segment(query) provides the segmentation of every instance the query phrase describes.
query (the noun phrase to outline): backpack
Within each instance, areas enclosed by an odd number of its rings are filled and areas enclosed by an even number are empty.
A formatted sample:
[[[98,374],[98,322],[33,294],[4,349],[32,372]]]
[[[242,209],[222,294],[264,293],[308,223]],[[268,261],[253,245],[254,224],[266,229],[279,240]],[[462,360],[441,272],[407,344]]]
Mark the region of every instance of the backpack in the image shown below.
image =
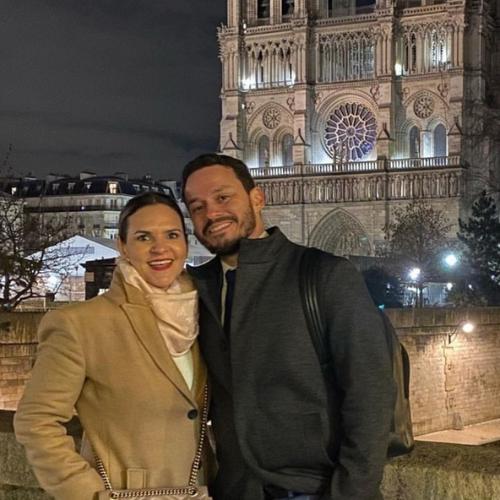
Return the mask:
[[[393,327],[386,315],[378,308],[383,320],[385,334],[392,362],[392,370],[397,392],[390,432],[387,454],[389,458],[410,453],[414,446],[409,397],[410,365],[407,351],[400,343]],[[301,258],[299,272],[299,284],[303,308],[310,336],[318,357],[325,379],[329,381],[328,372],[331,368],[331,356],[327,347],[326,329],[321,317],[319,305],[317,288],[319,268],[316,264],[319,260],[320,250],[313,248],[307,248]]]

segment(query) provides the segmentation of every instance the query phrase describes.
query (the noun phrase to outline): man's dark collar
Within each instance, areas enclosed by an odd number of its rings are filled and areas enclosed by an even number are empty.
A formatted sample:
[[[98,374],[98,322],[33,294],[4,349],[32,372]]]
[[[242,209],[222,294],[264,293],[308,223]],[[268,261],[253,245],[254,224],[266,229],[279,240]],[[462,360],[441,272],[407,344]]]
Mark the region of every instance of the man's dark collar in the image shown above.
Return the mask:
[[[280,252],[283,246],[288,241],[278,227],[272,227],[267,229],[269,236],[262,238],[249,239],[247,238],[241,240],[238,258],[238,265],[243,264],[266,262],[274,259],[275,255]]]

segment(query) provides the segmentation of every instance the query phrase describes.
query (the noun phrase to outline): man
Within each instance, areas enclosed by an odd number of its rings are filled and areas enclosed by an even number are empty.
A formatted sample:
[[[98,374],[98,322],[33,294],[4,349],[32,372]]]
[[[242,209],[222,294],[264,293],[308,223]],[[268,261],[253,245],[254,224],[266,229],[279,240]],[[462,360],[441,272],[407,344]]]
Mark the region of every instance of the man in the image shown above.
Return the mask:
[[[381,498],[379,489],[387,448],[388,435],[393,406],[394,387],[387,346],[380,317],[371,300],[360,275],[347,260],[323,252],[319,263],[322,312],[328,325],[328,342],[333,361],[334,382],[326,383],[307,327],[300,296],[298,269],[304,248],[289,241],[276,227],[265,230],[262,214],[265,199],[243,162],[224,155],[210,154],[200,156],[188,164],[183,170],[183,197],[191,215],[196,236],[217,257],[202,266],[189,269],[196,280],[202,302],[200,344],[211,374],[213,392],[212,415],[220,469],[213,490],[215,500],[249,500],[290,499],[353,500]]]

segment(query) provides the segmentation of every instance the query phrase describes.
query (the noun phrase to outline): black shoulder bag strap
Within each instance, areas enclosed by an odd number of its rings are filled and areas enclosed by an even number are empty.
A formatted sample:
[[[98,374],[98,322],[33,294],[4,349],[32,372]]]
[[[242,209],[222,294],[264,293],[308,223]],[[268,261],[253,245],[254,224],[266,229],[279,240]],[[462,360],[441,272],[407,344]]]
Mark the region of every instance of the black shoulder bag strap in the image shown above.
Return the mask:
[[[325,371],[330,361],[329,350],[326,345],[326,340],[324,332],[324,322],[321,313],[318,295],[317,285],[319,282],[319,267],[317,264],[321,252],[315,248],[308,248],[302,253],[299,270],[299,284],[302,303],[310,336],[320,362],[323,371]]]

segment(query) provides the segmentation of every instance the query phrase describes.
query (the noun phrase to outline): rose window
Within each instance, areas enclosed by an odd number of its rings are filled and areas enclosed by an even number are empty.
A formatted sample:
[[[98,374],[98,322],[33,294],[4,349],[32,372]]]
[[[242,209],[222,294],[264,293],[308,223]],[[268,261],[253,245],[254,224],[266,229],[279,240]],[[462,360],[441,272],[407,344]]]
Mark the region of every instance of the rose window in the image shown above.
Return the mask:
[[[270,129],[272,129],[276,128],[279,124],[281,120],[281,114],[279,110],[273,107],[266,110],[263,115],[263,122],[266,127]]]
[[[362,105],[354,103],[346,103],[336,108],[327,120],[324,139],[327,147],[332,156],[341,155],[342,161],[356,161],[360,160],[373,150],[376,138],[376,120],[372,112]]]
[[[430,117],[434,110],[434,101],[432,97],[428,95],[424,95],[415,100],[414,105],[414,111],[417,116],[424,119]]]

